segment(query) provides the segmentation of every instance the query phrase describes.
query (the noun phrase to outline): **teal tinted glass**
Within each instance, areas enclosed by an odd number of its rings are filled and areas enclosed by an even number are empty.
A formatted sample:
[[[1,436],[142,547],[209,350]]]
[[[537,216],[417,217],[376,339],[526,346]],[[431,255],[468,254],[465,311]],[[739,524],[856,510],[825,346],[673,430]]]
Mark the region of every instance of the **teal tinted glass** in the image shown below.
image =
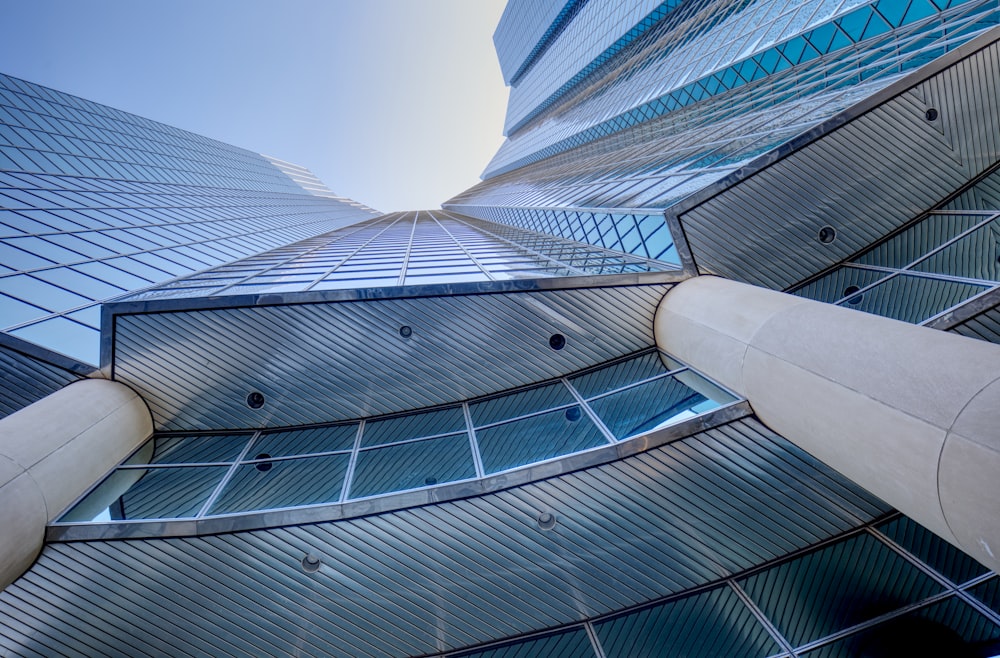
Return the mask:
[[[218,514],[338,502],[342,490],[343,480],[349,460],[348,453],[322,457],[266,461],[240,465],[208,513]]]
[[[131,519],[181,518],[195,516],[207,501],[227,471],[228,467],[174,467],[150,469],[119,498],[120,517],[116,515],[112,505],[112,518]],[[118,473],[136,473],[132,470],[119,470]]]
[[[606,444],[607,440],[578,405],[479,430],[476,433],[485,472],[492,473]]]
[[[597,658],[584,628],[577,628],[568,631],[540,637],[535,637],[518,642],[488,649],[465,653],[451,654],[455,658],[534,658],[543,656],[549,658]]]
[[[466,426],[464,414],[460,406],[380,420],[369,421],[365,425],[361,442],[361,447],[366,447],[465,430]]]
[[[989,571],[969,556],[938,537],[907,517],[902,516],[881,524],[876,528],[890,539],[932,567],[955,584],[962,584]]]
[[[666,373],[672,369],[659,352],[649,352],[627,360],[619,362],[603,368],[572,377],[568,380],[584,398],[588,398]]]
[[[552,384],[469,404],[469,409],[473,424],[477,427],[500,421],[575,402],[573,395],[561,382]]]
[[[231,462],[237,459],[243,449],[251,439],[252,435],[230,435],[223,436],[169,437],[162,437],[155,439],[155,448],[150,464]]]
[[[356,423],[330,427],[267,433],[260,436],[251,448],[248,458],[254,458],[260,454],[266,454],[273,457],[349,450],[353,448],[359,425]]]
[[[476,476],[468,435],[464,433],[455,435],[366,450],[359,452],[349,496],[356,498],[440,484],[457,480],[472,478]]]
[[[632,658],[637,656],[691,658],[713,658],[719,656],[738,658],[761,658],[777,653],[780,648],[731,588],[723,586],[706,592],[646,608],[594,624],[597,635],[608,658]]]

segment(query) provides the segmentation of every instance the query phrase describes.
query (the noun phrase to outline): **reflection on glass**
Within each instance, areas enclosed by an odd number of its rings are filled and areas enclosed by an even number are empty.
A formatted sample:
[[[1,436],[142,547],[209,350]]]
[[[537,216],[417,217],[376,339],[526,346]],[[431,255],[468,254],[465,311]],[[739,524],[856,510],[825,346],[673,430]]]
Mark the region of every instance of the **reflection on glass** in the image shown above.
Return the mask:
[[[959,599],[952,597],[943,601],[923,607],[802,655],[808,658],[852,658],[856,656],[935,656],[957,658],[997,655],[1000,651],[997,641],[1000,636],[1000,627]]]
[[[607,440],[582,409],[577,405],[566,408],[476,431],[485,473],[492,473],[607,444]]]
[[[590,405],[608,428],[619,440],[664,426],[679,422],[727,403],[734,402],[736,398],[691,371],[687,370],[673,376],[659,379],[593,400]]]
[[[595,631],[608,658],[630,658],[636,656],[682,656],[686,658],[714,658],[718,656],[754,658],[762,658],[779,652],[779,647],[731,588],[723,586],[695,595],[645,608],[594,624]]]
[[[567,631],[541,636],[537,636],[511,644],[466,653],[452,654],[453,658],[528,658],[538,656],[543,656],[557,658],[594,658],[594,652],[586,632],[581,626]]]
[[[323,457],[265,461],[238,466],[233,476],[211,508],[208,514],[221,514],[262,509],[269,509],[335,502],[339,500],[350,455],[346,453]]]
[[[664,361],[660,353],[654,351],[643,354],[636,357],[570,378],[569,381],[585,399],[638,382],[668,372],[672,367]]]
[[[741,580],[740,585],[794,647],[820,639],[828,635],[942,591],[940,585],[869,534],[861,534],[770,568]]]
[[[559,382],[468,404],[473,424],[477,427],[504,420],[567,404],[573,403],[575,399],[569,390]]]
[[[453,432],[466,430],[464,414],[460,406],[448,408],[374,421],[366,423],[362,438],[361,446],[366,447]]]
[[[254,444],[247,458],[253,458],[260,454],[266,454],[273,457],[349,450],[353,448],[358,428],[358,422],[337,426],[267,433],[260,436]]]
[[[252,435],[228,435],[226,436],[164,437],[156,438],[153,457],[150,463],[157,464],[182,463],[201,463],[232,462],[238,457]]]
[[[197,514],[228,470],[228,467],[173,467],[147,469],[139,480],[111,506],[111,519],[159,519],[192,517]],[[127,473],[129,477],[138,469],[121,469],[115,473]]]
[[[857,295],[853,295],[841,304],[862,311],[913,323],[919,323],[963,301],[988,289],[986,285],[978,285],[899,274]]]
[[[457,480],[476,477],[468,435],[463,433],[450,436],[383,447],[359,452],[349,496],[355,498],[434,485]]]

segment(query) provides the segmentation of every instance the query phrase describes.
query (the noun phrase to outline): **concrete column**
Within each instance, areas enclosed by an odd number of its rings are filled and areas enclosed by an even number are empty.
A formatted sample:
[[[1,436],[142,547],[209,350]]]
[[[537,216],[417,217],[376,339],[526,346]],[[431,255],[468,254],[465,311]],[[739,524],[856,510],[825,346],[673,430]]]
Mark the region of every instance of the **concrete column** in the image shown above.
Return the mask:
[[[701,276],[678,284],[662,299],[654,322],[658,347],[747,397],[760,421],[989,567],[1000,573],[1000,346],[715,277]]]
[[[42,547],[46,525],[84,492],[151,436],[153,429],[151,415],[143,400],[133,391],[122,384],[102,379],[87,379],[72,384],[21,410],[0,420],[0,588],[4,587],[23,573],[34,561]]]

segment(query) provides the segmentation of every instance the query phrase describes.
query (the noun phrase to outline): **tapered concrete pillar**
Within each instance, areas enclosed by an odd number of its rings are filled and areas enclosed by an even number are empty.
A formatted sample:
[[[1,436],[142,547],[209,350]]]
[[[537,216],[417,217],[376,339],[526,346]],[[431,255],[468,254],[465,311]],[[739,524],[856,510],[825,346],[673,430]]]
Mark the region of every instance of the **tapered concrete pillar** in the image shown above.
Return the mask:
[[[72,384],[0,421],[0,588],[4,587],[23,573],[35,559],[43,544],[45,526],[85,491],[151,436],[153,427],[150,413],[144,402],[134,391],[119,383],[98,379],[87,379]]]
[[[680,283],[665,296],[656,313],[655,332],[659,347],[746,397],[762,422],[995,571],[1000,571],[1000,346],[723,279],[705,276]]]

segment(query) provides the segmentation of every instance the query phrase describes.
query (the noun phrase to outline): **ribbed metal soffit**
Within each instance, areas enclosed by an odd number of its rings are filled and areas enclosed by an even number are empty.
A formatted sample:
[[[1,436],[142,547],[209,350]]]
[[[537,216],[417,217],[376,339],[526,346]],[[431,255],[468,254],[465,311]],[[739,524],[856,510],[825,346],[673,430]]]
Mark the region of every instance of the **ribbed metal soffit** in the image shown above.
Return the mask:
[[[158,430],[197,430],[293,426],[385,414],[470,398],[556,377],[653,346],[653,314],[669,284],[654,284],[302,304],[291,303],[295,295],[287,296],[282,305],[155,312],[141,304],[137,313],[114,315],[113,377],[137,390],[149,404]],[[262,409],[250,409],[245,402],[251,391],[263,392],[266,401]],[[565,336],[565,348],[556,351],[548,343],[553,333]],[[399,332],[403,326],[411,328],[406,338]],[[197,309],[200,300],[184,300]]]
[[[653,600],[738,573],[866,523],[887,510],[881,504],[753,420],[743,419],[618,461],[483,496],[335,522],[200,537],[48,544],[31,571],[0,594],[0,648],[21,656],[89,656],[189,655],[415,656],[433,654],[574,622]],[[303,558],[312,553],[321,560],[315,573],[303,569]],[[554,514],[553,528],[542,529],[539,514]]]
[[[948,195],[995,164],[1000,150],[1000,48],[998,27],[908,76],[724,180],[677,211],[700,270],[776,289],[785,289],[857,253],[945,199]],[[827,244],[818,239],[821,228],[834,227],[837,239]]]

